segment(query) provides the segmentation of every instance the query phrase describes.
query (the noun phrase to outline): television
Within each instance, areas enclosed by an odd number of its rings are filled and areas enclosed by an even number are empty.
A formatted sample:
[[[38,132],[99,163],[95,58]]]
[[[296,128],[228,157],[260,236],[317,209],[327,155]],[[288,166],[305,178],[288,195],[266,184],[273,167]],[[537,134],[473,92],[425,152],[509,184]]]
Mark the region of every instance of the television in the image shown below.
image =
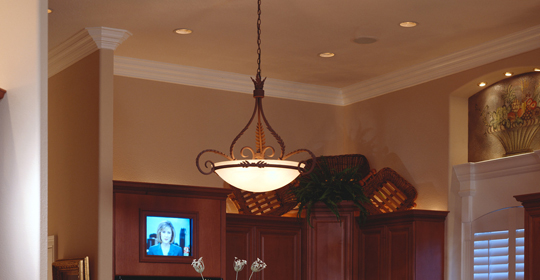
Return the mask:
[[[191,212],[174,212],[156,211],[140,210],[140,262],[168,262],[191,263],[192,259],[196,258],[198,254],[197,247],[197,242],[198,214]]]

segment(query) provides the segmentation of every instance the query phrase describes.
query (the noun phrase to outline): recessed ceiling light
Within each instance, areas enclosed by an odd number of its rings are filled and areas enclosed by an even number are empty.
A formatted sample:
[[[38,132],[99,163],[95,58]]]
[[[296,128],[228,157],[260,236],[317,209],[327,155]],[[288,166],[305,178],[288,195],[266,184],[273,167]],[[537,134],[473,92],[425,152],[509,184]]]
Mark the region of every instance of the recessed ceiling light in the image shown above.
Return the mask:
[[[504,75],[508,77],[512,76],[514,74],[511,72],[505,72],[505,74]]]
[[[539,72],[540,70],[540,68],[535,68],[534,71]]]
[[[53,10],[49,8],[48,10],[48,14],[52,13],[53,11]]]
[[[417,23],[412,21],[404,21],[406,22],[402,22],[399,24],[401,27],[405,27],[408,28],[417,26]]]
[[[481,87],[487,86],[486,85],[486,83],[484,82],[482,82],[477,85]]]
[[[181,35],[187,35],[192,33],[193,31],[189,29],[183,28],[177,28],[179,29],[175,29],[174,32]]]
[[[319,53],[319,56],[323,58],[327,58],[334,57],[335,55],[334,53],[330,52],[322,52],[324,53]]]

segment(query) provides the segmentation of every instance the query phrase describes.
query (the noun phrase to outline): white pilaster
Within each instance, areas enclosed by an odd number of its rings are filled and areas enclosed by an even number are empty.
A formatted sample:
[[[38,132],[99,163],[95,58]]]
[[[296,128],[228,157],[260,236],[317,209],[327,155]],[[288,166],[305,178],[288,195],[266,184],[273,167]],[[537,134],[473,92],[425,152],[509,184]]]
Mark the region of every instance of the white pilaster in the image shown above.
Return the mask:
[[[462,248],[461,265],[462,266],[461,273],[462,271],[461,280],[472,280],[474,263],[473,254],[474,243],[472,230],[473,212],[473,198],[476,194],[475,175],[475,163],[468,163],[461,165],[455,166],[454,169],[460,183],[460,187],[459,194],[462,199],[461,220],[462,220],[461,239]]]

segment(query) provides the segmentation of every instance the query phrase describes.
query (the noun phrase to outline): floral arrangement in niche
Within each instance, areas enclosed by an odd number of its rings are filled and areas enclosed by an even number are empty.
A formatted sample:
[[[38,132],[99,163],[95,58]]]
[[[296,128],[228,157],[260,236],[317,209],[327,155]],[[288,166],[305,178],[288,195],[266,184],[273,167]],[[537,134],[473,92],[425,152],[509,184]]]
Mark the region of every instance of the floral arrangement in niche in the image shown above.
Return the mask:
[[[498,131],[515,127],[529,125],[531,124],[540,117],[540,107],[536,107],[540,100],[540,88],[538,85],[534,91],[534,95],[530,93],[524,94],[526,88],[529,83],[526,79],[522,79],[522,85],[516,89],[513,85],[508,85],[501,94],[501,98],[504,102],[502,106],[498,107],[494,111],[489,111],[490,107],[486,105],[481,112],[482,119],[488,128],[487,133],[491,131]]]
[[[255,272],[259,272],[266,268],[267,265],[261,260],[258,258],[252,263],[251,268],[252,272],[249,278],[249,280],[250,280]],[[201,274],[202,280],[205,280],[202,274],[205,268],[203,260],[202,261],[203,257],[200,257],[198,260],[196,259],[193,260],[192,265],[193,267],[197,273]],[[235,257],[234,264],[234,269],[236,272],[236,279],[238,279],[238,272],[242,271],[245,266],[248,262],[245,260],[239,259]]]
[[[517,79],[517,84],[512,82],[502,85],[495,84],[493,89],[499,93],[499,99],[498,106],[491,110],[490,105],[485,105],[482,109],[478,108],[478,103],[476,108],[480,113],[481,118],[486,128],[485,135],[492,134],[502,143],[507,155],[509,155],[532,151],[530,146],[534,137],[540,128],[540,107],[537,106],[540,101],[540,81],[524,76]]]

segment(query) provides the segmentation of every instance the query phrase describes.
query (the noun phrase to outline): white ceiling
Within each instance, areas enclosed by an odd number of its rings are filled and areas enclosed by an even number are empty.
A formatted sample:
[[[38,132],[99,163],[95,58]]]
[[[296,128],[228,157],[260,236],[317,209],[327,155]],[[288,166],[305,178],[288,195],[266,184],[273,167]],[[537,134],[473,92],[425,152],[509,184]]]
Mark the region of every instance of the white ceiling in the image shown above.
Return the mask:
[[[516,34],[540,26],[540,0],[373,0],[369,1],[349,0],[338,1],[322,0],[262,0],[262,75],[274,79],[337,88],[344,88],[367,82],[389,74],[429,63],[435,59],[448,56]],[[115,55],[120,56],[222,71],[254,76],[256,72],[256,38],[257,0],[49,0],[49,6],[54,12],[49,15],[49,49],[52,49],[86,27],[107,27],[127,30],[133,34],[115,50]],[[376,43],[362,45],[353,42],[354,37],[376,37]],[[181,36],[172,32],[176,28],[190,28],[194,34]],[[403,28],[398,25],[402,21],[415,21],[420,24],[414,28]],[[336,57],[323,59],[317,56],[321,52],[335,52]]]

